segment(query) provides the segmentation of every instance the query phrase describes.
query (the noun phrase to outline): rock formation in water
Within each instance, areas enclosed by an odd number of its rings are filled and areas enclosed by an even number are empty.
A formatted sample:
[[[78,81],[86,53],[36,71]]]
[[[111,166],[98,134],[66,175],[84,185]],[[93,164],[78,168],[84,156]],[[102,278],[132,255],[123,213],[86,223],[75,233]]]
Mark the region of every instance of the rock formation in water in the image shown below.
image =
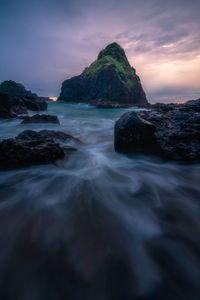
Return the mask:
[[[25,104],[22,100],[22,99],[16,96],[13,96],[6,93],[0,93],[0,118],[10,118],[15,117],[18,115],[27,113],[27,108]]]
[[[191,161],[200,161],[200,99],[189,101],[183,104],[160,104],[152,105],[152,109],[148,111],[136,113],[137,112],[128,112],[121,116],[115,125],[115,149],[117,152],[156,155],[168,160]]]
[[[21,117],[23,120],[21,124],[38,123],[51,123],[60,124],[58,117],[54,115],[40,114],[42,115],[38,114],[37,114],[32,116],[27,116]]]
[[[100,52],[97,59],[78,76],[73,77],[63,82],[59,100],[63,100],[67,102],[83,102],[97,104],[102,102],[107,103],[117,103],[141,106],[146,106],[148,103],[139,78],[136,74],[135,68],[131,67],[124,51],[117,43],[112,43]]]
[[[20,114],[25,113],[29,110],[38,111],[47,109],[47,105],[46,100],[49,98],[43,97],[39,97],[38,95],[26,90],[23,85],[20,84],[10,80],[9,81],[5,81],[0,84],[0,118],[7,118],[14,117]]]
[[[75,146],[81,142],[79,140],[69,135],[62,132],[50,130],[43,130],[38,132],[30,130],[26,130],[20,134],[14,139],[7,139],[0,142],[0,170],[4,170],[16,168],[20,168],[25,166],[38,164],[51,163],[58,159],[62,159],[65,155],[69,155],[71,152],[76,150]]]

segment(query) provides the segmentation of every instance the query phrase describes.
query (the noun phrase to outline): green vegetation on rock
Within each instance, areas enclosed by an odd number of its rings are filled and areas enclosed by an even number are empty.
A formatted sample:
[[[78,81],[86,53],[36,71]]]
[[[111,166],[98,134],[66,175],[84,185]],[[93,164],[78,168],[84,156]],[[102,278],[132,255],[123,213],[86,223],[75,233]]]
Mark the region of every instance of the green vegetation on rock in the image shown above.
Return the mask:
[[[113,43],[108,45],[105,49],[101,50],[97,58],[89,67],[85,68],[81,75],[73,77],[70,79],[64,81],[62,87],[59,99],[66,101],[84,102],[97,101],[103,101],[119,103],[132,103],[142,105],[146,105],[147,103],[146,97],[141,85],[140,79],[136,74],[135,70],[129,63],[124,50],[121,46],[116,43]]]
[[[0,85],[0,92],[3,93],[11,93],[16,91],[17,88],[17,90],[21,90],[25,91],[25,89],[23,85],[19,83],[14,82],[16,81],[9,80],[7,80],[3,82]]]
[[[114,42],[114,43],[109,44],[106,48],[101,51],[100,52],[97,59],[99,60],[106,56],[111,56],[120,63],[124,65],[125,66],[130,66],[129,62],[128,61],[124,50],[121,46]]]
[[[127,85],[127,86],[130,90],[134,85],[134,80],[132,80],[132,77],[135,76],[135,71],[130,65],[126,57],[124,50],[116,43],[112,43],[100,52],[96,61],[95,61],[88,67],[83,71],[82,76],[87,77],[91,77],[96,75],[94,74],[101,70],[105,69],[111,66],[114,67],[120,81]]]
[[[106,55],[108,56],[103,56],[102,58],[98,59],[94,62],[88,67],[83,71],[82,76],[84,76],[91,77],[96,75],[94,74],[101,70],[105,69],[111,66],[114,68],[118,76],[120,81],[121,81],[125,84],[130,88],[134,85],[134,81],[130,79],[132,78],[131,77],[135,75],[134,69],[129,65],[128,67],[125,63],[121,63],[110,55]]]

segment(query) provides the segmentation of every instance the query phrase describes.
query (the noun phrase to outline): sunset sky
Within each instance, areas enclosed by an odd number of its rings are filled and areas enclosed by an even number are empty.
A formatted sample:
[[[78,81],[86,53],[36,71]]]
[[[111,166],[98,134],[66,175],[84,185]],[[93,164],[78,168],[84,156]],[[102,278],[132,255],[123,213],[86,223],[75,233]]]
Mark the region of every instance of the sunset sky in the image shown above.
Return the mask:
[[[168,102],[200,98],[200,0],[164,0],[131,0],[103,0],[99,1],[93,0],[18,0],[0,0],[0,35],[1,39],[0,62],[0,81],[11,79],[24,84],[29,89],[41,95],[55,96],[59,94],[62,81],[72,76],[77,75],[96,58],[99,51],[108,44],[115,41],[125,48],[129,61],[135,68],[140,77],[148,99],[153,102],[158,101]]]

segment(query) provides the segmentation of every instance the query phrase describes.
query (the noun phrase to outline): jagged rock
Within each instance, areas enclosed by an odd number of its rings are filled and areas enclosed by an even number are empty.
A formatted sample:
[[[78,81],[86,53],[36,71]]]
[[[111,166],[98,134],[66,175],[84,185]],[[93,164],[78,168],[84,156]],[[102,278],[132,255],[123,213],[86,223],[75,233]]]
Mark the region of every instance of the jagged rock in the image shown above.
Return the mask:
[[[152,110],[137,113],[133,112],[124,113],[115,125],[115,150],[119,152],[128,153],[136,153],[156,155],[169,160],[188,161],[200,161],[200,99],[197,100],[189,101],[183,104],[154,105]]]
[[[70,144],[72,143],[78,145],[76,144],[80,144],[82,143],[79,139],[72,136],[63,132],[52,130],[43,130],[39,131],[40,135],[54,139],[54,141],[61,143],[62,142],[69,142]]]
[[[58,120],[57,116],[52,115],[48,115],[42,114],[44,115],[35,114],[37,115],[29,116],[21,117],[23,118],[23,122],[22,120],[21,124],[34,123],[51,123],[60,124],[59,119]]]
[[[112,43],[99,53],[97,60],[84,70],[81,75],[74,77],[63,82],[60,96],[58,100],[63,100],[69,102],[83,102],[90,103],[94,101],[125,104],[146,106],[148,103],[139,78],[136,74],[135,69],[130,66],[124,51],[117,43]]]
[[[35,111],[44,110],[48,109],[47,108],[46,98],[44,97],[40,97],[30,91],[27,91],[24,87],[24,86],[20,84],[10,80],[9,81],[5,81],[0,84],[0,116],[6,117],[7,118],[15,116],[21,113],[25,113],[27,109]],[[9,110],[8,113],[5,113],[5,110]],[[6,98],[9,103],[8,105],[6,102]]]
[[[160,112],[167,112],[171,110],[179,109],[180,111],[193,112],[200,112],[200,99],[196,99],[198,100],[190,100],[186,102],[181,104],[173,103],[165,104],[163,103],[149,104],[149,108],[153,109]]]
[[[11,118],[21,114],[27,113],[27,108],[24,103],[20,98],[16,96],[12,96],[8,94],[4,93],[0,93],[0,118]]]
[[[77,149],[67,144],[63,144],[64,139],[66,140],[71,138],[73,141],[73,137],[61,132],[45,130],[38,132],[27,130],[20,134],[14,139],[7,139],[0,142],[0,170],[5,170],[15,168],[19,168],[30,165],[42,164],[47,163],[51,163],[58,159],[64,158],[65,154],[68,154]]]
[[[23,96],[22,99],[25,104],[27,108],[27,109],[35,111],[42,111],[47,109],[47,105],[48,106],[44,97],[38,97],[38,96],[34,94],[32,95]]]

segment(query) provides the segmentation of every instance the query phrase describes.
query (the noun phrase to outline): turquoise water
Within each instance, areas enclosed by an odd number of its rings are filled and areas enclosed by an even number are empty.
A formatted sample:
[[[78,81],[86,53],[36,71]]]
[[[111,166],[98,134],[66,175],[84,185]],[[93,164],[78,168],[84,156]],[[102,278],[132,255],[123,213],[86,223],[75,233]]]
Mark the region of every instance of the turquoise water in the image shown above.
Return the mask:
[[[200,165],[187,165],[161,161],[157,158],[137,156],[128,156],[114,152],[113,143],[113,131],[115,122],[125,111],[133,109],[99,109],[83,104],[50,103],[47,113],[57,115],[62,125],[46,124],[27,124],[21,125],[18,119],[0,121],[0,139],[12,137],[27,129],[37,130],[46,129],[60,130],[80,139],[83,143],[71,156],[52,165],[32,166],[22,169],[0,172],[0,263],[1,267],[0,282],[0,299],[40,300],[53,299],[97,299],[101,300],[114,299],[132,300],[137,299],[200,299],[199,279],[200,275],[200,202]]]

